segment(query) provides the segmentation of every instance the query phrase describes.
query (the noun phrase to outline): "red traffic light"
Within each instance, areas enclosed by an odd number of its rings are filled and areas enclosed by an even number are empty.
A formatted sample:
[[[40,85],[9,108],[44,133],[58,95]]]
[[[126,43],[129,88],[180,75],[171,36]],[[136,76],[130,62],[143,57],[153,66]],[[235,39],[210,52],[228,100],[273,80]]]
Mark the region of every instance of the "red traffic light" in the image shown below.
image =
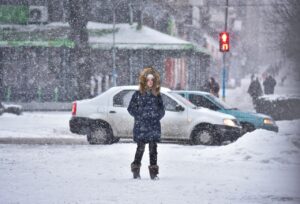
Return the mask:
[[[229,33],[227,32],[222,32],[219,34],[220,50],[222,52],[228,52],[230,47],[229,46]]]

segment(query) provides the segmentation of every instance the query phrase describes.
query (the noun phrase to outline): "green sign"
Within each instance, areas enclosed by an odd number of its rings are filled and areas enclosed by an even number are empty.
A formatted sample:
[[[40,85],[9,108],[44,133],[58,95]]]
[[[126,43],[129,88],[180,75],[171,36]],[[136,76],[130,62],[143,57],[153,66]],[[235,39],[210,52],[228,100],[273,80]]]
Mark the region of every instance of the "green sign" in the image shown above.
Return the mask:
[[[0,5],[0,24],[25,24],[28,22],[29,14],[29,8],[28,6],[20,5]]]
[[[57,39],[53,40],[37,40],[33,41],[27,40],[19,40],[21,41],[16,40],[6,41],[1,41],[0,39],[0,47],[19,47],[24,46],[43,47],[64,47],[73,48],[75,47],[75,43],[72,41],[68,39]]]

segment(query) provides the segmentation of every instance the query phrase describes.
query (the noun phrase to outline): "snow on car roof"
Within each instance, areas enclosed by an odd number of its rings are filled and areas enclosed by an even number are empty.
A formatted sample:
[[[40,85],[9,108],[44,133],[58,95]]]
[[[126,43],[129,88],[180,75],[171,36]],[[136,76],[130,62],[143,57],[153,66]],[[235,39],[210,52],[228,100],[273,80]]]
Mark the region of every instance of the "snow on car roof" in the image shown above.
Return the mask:
[[[126,86],[118,86],[110,88],[112,89],[131,89],[138,90],[139,88],[139,86],[135,85],[128,85]],[[166,92],[172,91],[170,89],[165,87],[161,87],[161,91]]]
[[[211,95],[209,94],[211,93],[202,91],[188,90],[177,90],[173,92],[180,93],[192,93],[206,95]]]

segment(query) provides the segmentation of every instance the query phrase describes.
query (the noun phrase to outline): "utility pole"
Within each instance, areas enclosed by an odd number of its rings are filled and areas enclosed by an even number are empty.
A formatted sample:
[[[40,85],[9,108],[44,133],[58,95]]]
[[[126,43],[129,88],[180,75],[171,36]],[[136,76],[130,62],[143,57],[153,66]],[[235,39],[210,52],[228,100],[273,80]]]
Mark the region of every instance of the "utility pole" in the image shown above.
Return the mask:
[[[223,61],[222,78],[222,97],[223,101],[225,101],[225,97],[226,81],[226,76],[227,72],[226,67],[226,52],[223,52]],[[228,10],[229,0],[226,0],[225,13],[225,26],[224,31],[227,32],[227,28],[228,16]]]
[[[77,92],[75,95],[76,99],[82,99],[90,97],[90,81],[92,73],[90,62],[91,62],[90,57],[90,49],[88,41],[89,37],[88,30],[87,31],[88,16],[89,6],[88,1],[84,0],[68,0],[69,10],[69,16],[68,21],[70,25],[71,31],[69,36],[71,40],[75,42],[75,47],[70,51],[71,65],[75,70],[76,75],[77,87],[76,86]]]
[[[117,86],[116,79],[117,75],[116,70],[116,61],[115,63],[116,59],[115,60],[116,56],[115,43],[115,32],[116,16],[115,12],[116,6],[115,8],[115,3],[113,3],[113,43],[112,50],[113,66],[113,74],[112,72],[113,78],[113,86]]]
[[[113,0],[112,2],[112,6],[113,22],[113,39],[112,52],[113,68],[112,72],[113,82],[113,86],[117,86],[117,80],[116,80],[118,76],[116,68],[116,45],[115,47],[116,42],[115,38],[116,26],[116,10],[122,2],[122,1]]]

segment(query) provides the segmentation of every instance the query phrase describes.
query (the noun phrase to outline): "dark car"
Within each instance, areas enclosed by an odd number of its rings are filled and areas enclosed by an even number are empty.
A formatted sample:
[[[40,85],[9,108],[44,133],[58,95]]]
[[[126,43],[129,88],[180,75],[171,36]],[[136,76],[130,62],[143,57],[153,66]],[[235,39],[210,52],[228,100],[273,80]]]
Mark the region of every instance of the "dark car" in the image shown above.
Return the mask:
[[[0,115],[2,115],[4,113],[10,113],[18,115],[21,115],[22,113],[22,107],[19,105],[10,105],[2,104],[0,101]]]

